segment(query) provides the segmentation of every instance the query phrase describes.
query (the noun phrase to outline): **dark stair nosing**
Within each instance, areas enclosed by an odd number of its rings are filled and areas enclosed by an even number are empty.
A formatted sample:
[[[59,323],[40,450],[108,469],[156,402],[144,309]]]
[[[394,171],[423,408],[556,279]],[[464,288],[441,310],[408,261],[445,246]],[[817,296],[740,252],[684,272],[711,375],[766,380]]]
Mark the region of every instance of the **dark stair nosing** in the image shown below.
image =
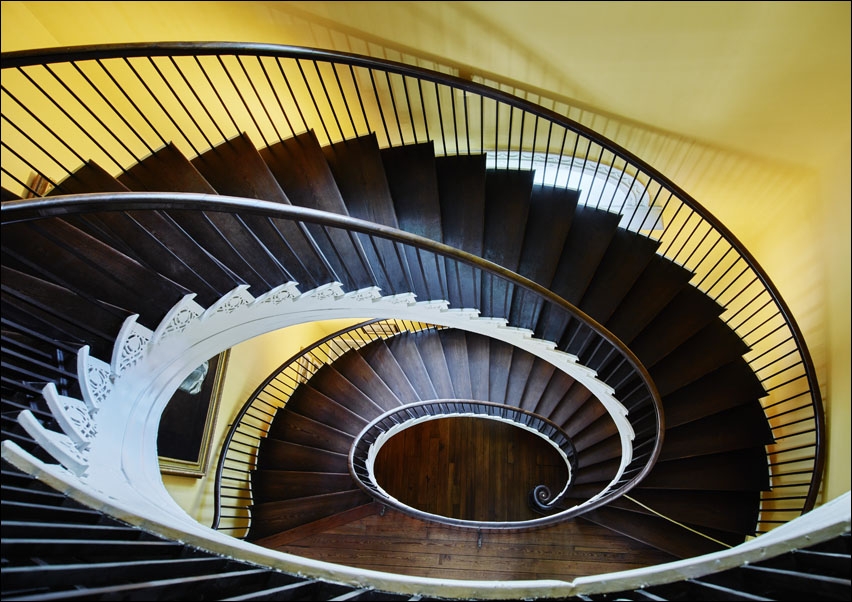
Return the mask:
[[[353,435],[338,430],[331,426],[288,410],[286,406],[277,412],[267,436],[271,438],[343,454],[347,454],[354,438]]]
[[[769,474],[765,447],[756,447],[709,455],[666,461],[659,461],[641,483],[641,487],[649,489],[731,491],[760,491],[769,489]]]
[[[440,337],[455,396],[458,399],[471,399],[473,395],[468,356],[467,340],[463,331],[452,329],[441,331]]]
[[[433,336],[429,333],[424,331],[415,335],[418,348],[425,367],[439,399],[453,399],[454,391],[446,357],[439,337]]]
[[[248,537],[250,541],[292,529],[296,527],[370,502],[371,498],[358,488],[352,490],[289,500],[270,502],[254,505],[252,509],[253,520],[251,532]]]
[[[252,496],[257,503],[307,497],[354,489],[355,485],[349,472],[341,473],[311,472],[286,470],[262,469],[254,472],[252,478]]]
[[[416,335],[408,334],[394,336],[386,341],[394,356],[420,399],[425,400],[438,399],[438,395],[426,367],[416,342]]]
[[[752,404],[739,406],[681,426],[667,429],[660,457],[661,461],[722,452],[752,447],[756,444],[768,445],[774,442],[770,427],[761,406],[756,402]]]
[[[417,391],[411,383],[407,375],[400,365],[395,355],[389,348],[384,340],[379,340],[361,349],[360,353],[368,362],[375,372],[383,381],[399,400],[403,404],[413,403],[422,400]]]
[[[376,372],[362,354],[364,348],[348,352],[336,360],[335,365],[339,372],[366,396],[385,411],[392,410],[404,403]]]

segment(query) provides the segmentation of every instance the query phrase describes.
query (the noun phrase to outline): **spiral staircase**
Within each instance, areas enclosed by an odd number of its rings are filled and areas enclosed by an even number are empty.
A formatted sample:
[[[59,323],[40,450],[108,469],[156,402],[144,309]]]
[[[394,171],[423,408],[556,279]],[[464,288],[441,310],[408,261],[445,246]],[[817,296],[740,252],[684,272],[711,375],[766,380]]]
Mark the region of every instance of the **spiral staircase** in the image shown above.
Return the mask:
[[[623,149],[545,109],[452,77],[362,57],[281,47],[174,44],[11,53],[3,56],[3,599],[310,599],[361,600],[462,598],[667,599],[842,599],[850,594],[848,522],[796,530],[812,513],[822,467],[822,410],[807,347],[771,282],[731,234],[685,194]],[[196,365],[239,342],[283,326],[328,317],[396,319],[412,327],[377,330],[353,346],[351,330],[323,343],[340,351],[295,357],[281,369],[311,368],[282,389],[277,373],[245,404],[222,450],[216,478],[238,482],[235,512],[216,517],[216,532],[186,520],[158,481],[154,434],[167,397]],[[556,482],[522,514],[455,517],[388,494],[376,481],[377,446],[429,419],[475,415],[521,426],[562,450],[569,483]],[[358,563],[356,550],[332,538],[337,554],[314,557],[306,536],[373,516],[401,538],[425,523],[482,536],[497,533],[519,544],[552,535],[556,540],[604,532],[640,566],[663,567],[710,555],[703,565],[622,580],[563,574],[505,583],[441,580],[442,570],[388,573],[392,547]],[[768,555],[758,542],[773,537],[783,542]]]

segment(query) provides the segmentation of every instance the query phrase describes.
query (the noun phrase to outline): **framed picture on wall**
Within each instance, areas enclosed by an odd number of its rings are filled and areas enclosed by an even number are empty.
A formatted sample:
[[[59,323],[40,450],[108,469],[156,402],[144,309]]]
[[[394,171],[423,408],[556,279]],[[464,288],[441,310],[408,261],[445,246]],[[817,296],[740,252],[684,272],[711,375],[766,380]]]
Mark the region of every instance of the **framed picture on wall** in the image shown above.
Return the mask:
[[[158,456],[161,473],[200,478],[206,474],[210,459],[210,448],[222,391],[223,378],[227,365],[229,351],[225,351],[196,368],[184,381],[169,401],[161,418],[158,435]]]

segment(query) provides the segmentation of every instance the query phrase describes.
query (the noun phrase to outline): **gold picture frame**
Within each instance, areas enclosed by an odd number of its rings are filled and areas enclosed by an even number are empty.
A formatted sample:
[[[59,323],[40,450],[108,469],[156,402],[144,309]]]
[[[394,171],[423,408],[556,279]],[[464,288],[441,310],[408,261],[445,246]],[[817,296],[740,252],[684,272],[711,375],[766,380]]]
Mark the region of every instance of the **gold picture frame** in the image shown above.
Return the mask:
[[[199,478],[204,476],[208,469],[213,434],[215,427],[229,351],[225,351],[199,366],[184,382],[169,401],[162,415],[158,435],[158,457],[161,473],[166,474]]]

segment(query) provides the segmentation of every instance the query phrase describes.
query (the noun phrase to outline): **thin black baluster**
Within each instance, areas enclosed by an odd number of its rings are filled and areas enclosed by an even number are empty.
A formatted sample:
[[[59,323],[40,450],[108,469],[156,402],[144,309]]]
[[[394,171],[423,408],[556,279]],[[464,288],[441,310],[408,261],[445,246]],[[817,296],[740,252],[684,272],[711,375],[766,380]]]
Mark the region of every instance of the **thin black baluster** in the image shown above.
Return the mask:
[[[122,114],[102,92],[100,88],[94,84],[86,74],[79,66],[76,62],[71,62],[71,64],[80,75],[99,96],[112,111],[137,138],[152,152],[140,134],[136,131]],[[121,139],[119,142],[135,160],[137,162],[140,160],[124,143]]]
[[[348,97],[343,88],[342,85],[337,68],[338,64],[330,64],[333,71],[340,95],[343,100],[345,109],[351,125],[352,126],[353,134],[357,136],[357,131],[349,104]],[[345,136],[341,136],[345,139]]]
[[[47,94],[41,86],[36,82],[21,68],[16,69],[46,98],[76,127],[94,144],[96,145],[101,152],[121,169],[123,169],[122,164],[113,157],[89,132],[89,131],[80,124],[60,105],[52,95]],[[19,104],[18,100],[7,91],[7,94],[11,97]],[[80,156],[76,152],[73,154]],[[85,163],[84,159],[82,162]]]
[[[302,80],[309,95],[314,108],[321,125],[325,134],[328,145],[332,143],[332,141],[329,132],[315,97],[314,92],[308,81],[300,60],[296,58],[295,62],[301,75]]]
[[[302,112],[301,105],[296,98],[291,85],[284,71],[281,58],[277,58],[276,62],[278,65],[280,73],[287,87],[289,93],[297,110],[301,120],[302,120],[305,131],[309,130],[306,120]],[[292,125],[290,130],[293,130]],[[288,119],[288,124],[290,123]]]
[[[360,88],[355,75],[354,69],[350,64],[349,69],[353,84],[355,88],[357,97],[364,120],[366,130],[365,134],[371,132],[371,127],[365,108]],[[359,135],[357,127],[355,131],[355,136]]]
[[[326,99],[327,104],[340,134],[341,139],[345,139],[342,128],[335,109],[333,105],[325,83],[325,79],[319,69],[318,63],[314,60],[312,62]]]
[[[391,147],[391,142],[387,123],[379,94],[378,92],[373,69],[369,69],[370,80],[374,96],[376,100],[376,105],[379,111],[380,117],[386,137],[387,145]]]
[[[112,82],[116,88],[130,104],[135,110],[137,115],[144,120],[146,124],[160,140],[163,145],[167,144],[167,141],[152,123],[145,112],[141,110],[133,99],[129,95],[125,89],[120,85],[111,71],[106,68],[101,60],[97,58],[96,62],[107,76]],[[154,153],[153,148],[143,138],[142,140],[149,152]],[[127,63],[127,59],[123,60]]]
[[[396,121],[400,141],[400,145],[404,145],[405,142],[401,128],[400,116],[396,105],[394,93],[389,74],[385,70],[385,78],[387,83],[389,96],[391,100],[394,117]],[[391,145],[390,140],[387,144]]]

